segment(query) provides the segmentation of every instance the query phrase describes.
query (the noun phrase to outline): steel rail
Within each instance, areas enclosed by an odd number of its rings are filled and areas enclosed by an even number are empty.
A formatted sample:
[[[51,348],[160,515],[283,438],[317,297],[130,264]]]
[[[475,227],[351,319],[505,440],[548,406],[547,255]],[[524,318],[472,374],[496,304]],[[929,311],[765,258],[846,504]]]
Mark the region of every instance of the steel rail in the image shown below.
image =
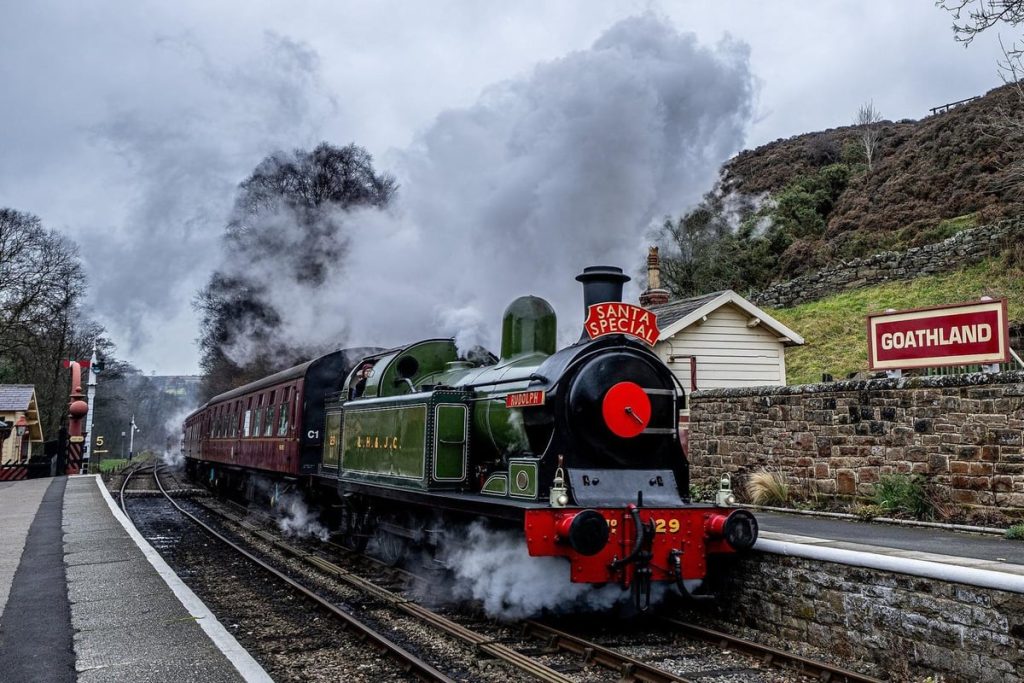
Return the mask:
[[[547,640],[548,647],[571,652],[583,656],[586,663],[592,662],[619,672],[620,681],[635,681],[643,683],[696,683],[692,680],[659,668],[632,657],[533,620],[523,621],[523,630],[525,635],[533,635]]]
[[[125,474],[119,492],[119,498],[120,506],[123,512],[127,513],[125,505],[125,494],[127,485],[132,476],[146,468],[148,466],[140,463],[129,469]]]
[[[401,646],[367,625],[353,615],[329,602],[225,537],[197,517],[180,506],[165,490],[155,467],[153,475],[159,489],[167,499],[180,513],[188,518],[209,535],[222,542],[253,563],[287,584],[305,597],[344,622],[348,626],[352,628],[360,638],[370,640],[399,659],[408,671],[413,671],[427,680],[454,683],[456,681]]]
[[[365,593],[370,595],[394,608],[418,619],[473,647],[476,651],[505,662],[538,679],[550,683],[571,683],[573,679],[495,640],[489,636],[475,632],[400,595],[384,588],[324,558],[283,542],[273,535],[246,522],[215,508],[203,506],[212,512],[241,526],[254,535],[276,548]]]
[[[882,679],[831,665],[735,636],[672,618],[662,617],[663,621],[688,636],[702,639],[717,644],[723,648],[731,648],[758,656],[767,663],[781,662],[786,666],[808,673],[831,683],[885,683]]]
[[[547,640],[547,647],[582,655],[585,663],[591,662],[618,672],[622,681],[636,681],[642,683],[693,683],[693,680],[664,670],[608,648],[534,620],[524,620],[522,629],[524,634]],[[732,648],[754,656],[765,664],[795,669],[832,683],[885,683],[880,679],[709,629],[671,618],[661,618],[665,622],[672,625],[674,631],[679,631],[723,648]],[[353,578],[365,583],[374,594],[394,594],[324,559],[280,541],[278,537],[245,520],[212,508],[206,508],[244,528],[264,541],[337,577]],[[381,564],[388,569],[415,580],[424,580],[418,575]],[[350,555],[355,552],[336,544],[326,544]],[[260,517],[272,520],[271,516],[261,511],[255,511]],[[360,557],[380,563],[372,557],[356,553]],[[409,602],[396,595],[400,601]],[[254,512],[246,509],[247,514]]]

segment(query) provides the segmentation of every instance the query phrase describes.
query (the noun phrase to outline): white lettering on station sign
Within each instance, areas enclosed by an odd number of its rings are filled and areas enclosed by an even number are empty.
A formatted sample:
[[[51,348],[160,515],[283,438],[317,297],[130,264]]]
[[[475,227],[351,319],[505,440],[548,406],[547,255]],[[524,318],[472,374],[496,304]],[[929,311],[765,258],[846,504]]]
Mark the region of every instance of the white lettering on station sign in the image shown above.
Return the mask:
[[[868,316],[868,357],[870,370],[884,370],[1007,362],[1009,358],[1009,334],[1006,299],[976,303],[969,303],[873,314]]]

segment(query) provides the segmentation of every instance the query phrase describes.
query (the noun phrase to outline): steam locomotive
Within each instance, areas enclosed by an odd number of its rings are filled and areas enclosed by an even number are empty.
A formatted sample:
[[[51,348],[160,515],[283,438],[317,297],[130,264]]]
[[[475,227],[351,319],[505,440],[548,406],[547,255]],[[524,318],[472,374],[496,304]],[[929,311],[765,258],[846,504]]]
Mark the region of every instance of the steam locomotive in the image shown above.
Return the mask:
[[[318,501],[330,526],[347,545],[361,550],[373,536],[381,553],[397,560],[409,545],[437,542],[438,519],[466,521],[481,518],[522,530],[530,556],[566,557],[572,582],[619,585],[633,590],[639,605],[648,603],[653,582],[674,582],[686,597],[710,597],[699,589],[708,572],[708,556],[746,550],[757,540],[757,520],[746,510],[690,503],[688,466],[679,441],[678,414],[684,394],[675,377],[650,348],[658,333],[653,313],[622,302],[622,286],[630,279],[618,267],[594,266],[580,274],[587,314],[583,334],[576,344],[556,349],[556,314],[545,300],[527,295],[512,302],[503,315],[500,358],[487,353],[461,358],[452,339],[428,339],[397,348],[342,350],[216,397],[186,419],[184,449],[190,471],[223,490],[254,498],[258,481],[271,482],[275,497],[283,486],[302,487]]]

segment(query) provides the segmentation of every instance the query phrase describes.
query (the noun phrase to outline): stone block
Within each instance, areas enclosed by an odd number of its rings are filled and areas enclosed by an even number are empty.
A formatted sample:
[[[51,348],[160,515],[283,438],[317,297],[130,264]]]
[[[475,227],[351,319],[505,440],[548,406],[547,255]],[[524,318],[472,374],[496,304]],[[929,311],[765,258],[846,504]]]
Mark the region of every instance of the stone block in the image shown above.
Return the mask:
[[[852,495],[856,493],[856,473],[850,469],[841,469],[836,472],[836,478],[837,492],[841,495]]]
[[[857,476],[860,483],[874,483],[878,481],[879,476],[878,469],[874,467],[865,467],[857,470]]]

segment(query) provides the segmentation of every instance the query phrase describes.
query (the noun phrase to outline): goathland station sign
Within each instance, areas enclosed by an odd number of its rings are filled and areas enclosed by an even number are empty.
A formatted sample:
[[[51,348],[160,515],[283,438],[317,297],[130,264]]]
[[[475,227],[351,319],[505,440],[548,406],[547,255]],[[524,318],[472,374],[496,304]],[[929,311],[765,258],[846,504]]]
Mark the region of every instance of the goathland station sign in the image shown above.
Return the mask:
[[[869,315],[867,320],[869,369],[874,370],[890,370],[945,366],[1002,363],[1010,360],[1009,331],[1006,299],[995,300],[882,313]]]

